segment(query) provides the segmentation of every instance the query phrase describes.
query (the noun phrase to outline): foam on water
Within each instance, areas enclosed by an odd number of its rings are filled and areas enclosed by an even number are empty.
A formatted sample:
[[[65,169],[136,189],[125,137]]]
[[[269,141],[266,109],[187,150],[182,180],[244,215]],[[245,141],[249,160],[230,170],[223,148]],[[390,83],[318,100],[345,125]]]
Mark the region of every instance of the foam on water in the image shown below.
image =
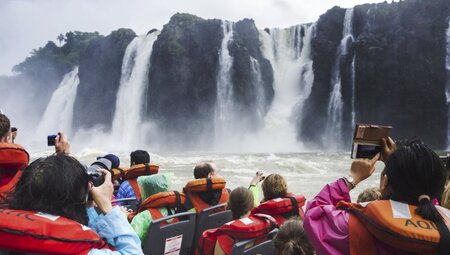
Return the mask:
[[[175,174],[172,186],[174,190],[181,190],[188,180],[193,179],[193,167],[199,162],[209,160],[215,162],[219,170],[219,174],[227,180],[227,186],[232,189],[241,186],[248,186],[252,178],[257,171],[263,171],[266,176],[272,173],[278,173],[285,177],[291,192],[300,192],[310,199],[316,195],[326,184],[336,180],[348,174],[351,163],[350,155],[347,153],[272,153],[268,154],[264,153],[260,154],[205,154],[156,154],[150,153],[151,162],[160,165],[160,172],[172,172]],[[95,161],[96,157],[113,152],[90,148],[86,148],[74,154],[81,162],[87,165]],[[377,170],[374,175],[367,180],[352,191],[352,198],[356,198],[359,193],[365,188],[370,187],[378,187],[379,173],[383,167],[383,163],[377,163]],[[129,166],[129,152],[115,153],[120,157],[122,166]],[[35,153],[31,155],[32,159],[52,154],[52,150],[43,152]]]

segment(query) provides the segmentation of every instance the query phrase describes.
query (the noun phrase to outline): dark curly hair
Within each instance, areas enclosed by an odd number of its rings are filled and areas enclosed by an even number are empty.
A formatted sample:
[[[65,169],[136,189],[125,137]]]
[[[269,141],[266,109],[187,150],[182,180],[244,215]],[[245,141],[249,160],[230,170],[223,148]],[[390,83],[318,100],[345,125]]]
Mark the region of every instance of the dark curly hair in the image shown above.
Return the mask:
[[[65,155],[55,155],[44,158],[38,159],[25,168],[15,188],[6,198],[3,204],[13,209],[37,211],[65,217],[76,221],[84,225],[88,225],[88,218],[86,210],[86,203],[89,192],[88,187],[88,176],[84,167],[79,161],[72,157]]]
[[[397,144],[397,148],[387,160],[383,174],[386,174],[388,178],[388,184],[392,191],[391,198],[397,201],[401,201],[418,206],[417,213],[425,218],[436,222],[442,220],[441,216],[429,199],[424,199],[418,200],[419,195],[428,195],[431,199],[439,197],[442,194],[447,177],[447,172],[442,161],[435,152],[419,141],[405,141]]]

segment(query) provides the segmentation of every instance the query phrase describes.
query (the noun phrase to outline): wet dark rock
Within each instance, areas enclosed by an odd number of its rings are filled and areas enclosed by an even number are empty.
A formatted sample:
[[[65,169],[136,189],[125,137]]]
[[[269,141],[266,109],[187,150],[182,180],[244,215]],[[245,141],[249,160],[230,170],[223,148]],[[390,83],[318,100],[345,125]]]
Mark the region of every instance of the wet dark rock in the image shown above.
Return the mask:
[[[393,3],[367,4],[354,7],[353,34],[356,40],[352,46],[355,54],[355,94],[356,122],[394,125],[393,136],[397,138],[420,139],[435,148],[441,149],[447,147],[447,109],[445,95],[446,73],[445,67],[446,47],[445,31],[448,25],[449,9],[450,2],[445,0],[411,0]],[[299,123],[298,138],[308,144],[318,145],[323,148],[326,144],[320,144],[327,118],[327,109],[331,93],[330,78],[332,65],[335,58],[335,53],[342,36],[344,9],[334,8],[321,16],[318,22],[317,35],[313,40],[313,51],[315,79],[310,98],[306,102],[304,110],[304,119]],[[341,89],[344,105],[343,137],[349,140],[353,132],[350,115],[352,94],[349,73],[352,55],[340,63],[343,80]]]
[[[120,83],[122,62],[126,48],[136,35],[131,29],[119,29],[104,37],[93,40],[81,55],[78,74],[80,81],[74,106],[74,111],[73,122],[75,128],[90,128],[98,125],[108,130],[110,130],[115,110],[116,96]]]

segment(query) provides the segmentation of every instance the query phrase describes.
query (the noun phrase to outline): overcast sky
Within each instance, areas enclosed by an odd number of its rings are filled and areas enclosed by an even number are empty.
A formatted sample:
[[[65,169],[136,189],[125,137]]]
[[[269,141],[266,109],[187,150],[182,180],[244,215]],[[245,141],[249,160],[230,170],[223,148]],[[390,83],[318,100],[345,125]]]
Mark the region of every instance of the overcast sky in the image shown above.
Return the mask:
[[[384,0],[219,0],[80,0],[0,0],[0,74],[11,74],[11,67],[24,60],[32,49],[42,46],[49,40],[55,41],[58,34],[76,30],[86,32],[97,31],[103,34],[108,34],[112,31],[123,27],[132,29],[138,34],[142,34],[153,28],[161,29],[175,12],[184,12],[194,14],[203,18],[216,18],[237,21],[244,18],[253,18],[258,28],[273,27],[286,27],[296,24],[316,21],[319,16],[335,5],[348,8],[358,4],[380,2]]]

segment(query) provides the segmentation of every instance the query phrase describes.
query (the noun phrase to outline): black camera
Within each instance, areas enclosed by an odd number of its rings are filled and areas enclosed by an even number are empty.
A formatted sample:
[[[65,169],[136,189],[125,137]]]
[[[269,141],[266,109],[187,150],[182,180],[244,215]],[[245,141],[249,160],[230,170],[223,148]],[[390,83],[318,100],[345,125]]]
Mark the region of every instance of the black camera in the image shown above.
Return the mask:
[[[106,170],[111,171],[111,161],[107,159],[103,158],[99,159],[93,163],[87,168],[87,172],[89,177],[89,179],[93,184],[96,188],[104,183],[105,179],[103,175],[99,170],[101,169],[105,169]]]
[[[441,161],[443,162],[444,166],[448,168],[449,164],[448,166],[448,160],[450,156],[440,156]]]

